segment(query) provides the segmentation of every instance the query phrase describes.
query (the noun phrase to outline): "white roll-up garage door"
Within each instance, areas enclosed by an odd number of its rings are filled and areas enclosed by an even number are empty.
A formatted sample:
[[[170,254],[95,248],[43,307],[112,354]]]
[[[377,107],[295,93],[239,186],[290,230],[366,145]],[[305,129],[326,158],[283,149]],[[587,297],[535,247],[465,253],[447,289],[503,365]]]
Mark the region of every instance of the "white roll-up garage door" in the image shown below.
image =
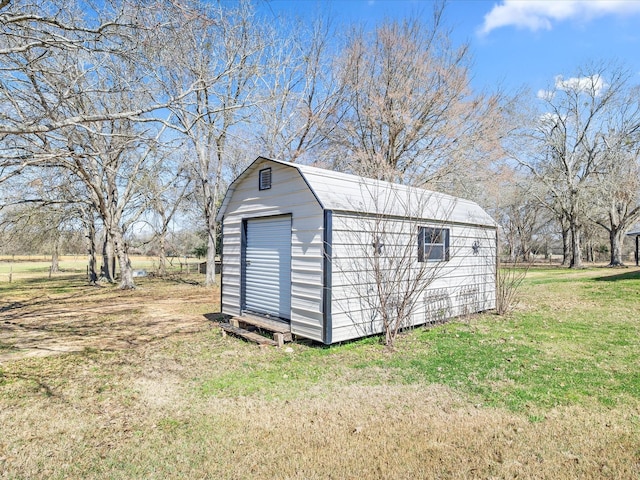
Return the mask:
[[[290,320],[291,294],[291,215],[283,216],[253,219],[247,220],[246,227],[245,276],[245,310],[284,319]]]

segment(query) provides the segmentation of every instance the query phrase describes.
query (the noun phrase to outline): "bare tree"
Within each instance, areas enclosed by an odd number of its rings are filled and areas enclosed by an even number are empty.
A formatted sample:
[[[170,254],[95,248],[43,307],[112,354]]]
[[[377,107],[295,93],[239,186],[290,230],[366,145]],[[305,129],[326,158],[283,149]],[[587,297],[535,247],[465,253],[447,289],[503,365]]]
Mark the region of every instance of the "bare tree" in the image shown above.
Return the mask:
[[[328,139],[336,126],[334,116],[341,101],[340,88],[331,71],[335,33],[331,19],[318,18],[310,25],[299,23],[293,26],[282,26],[281,31],[289,32],[285,35],[273,30],[271,40],[267,43],[266,69],[269,73],[268,78],[261,82],[262,100],[256,106],[257,123],[255,136],[257,148],[268,157],[294,162],[302,160],[309,162],[318,162],[319,152],[326,148]]]
[[[71,152],[63,164],[84,182],[91,202],[95,206],[102,220],[106,237],[106,244],[112,247],[120,268],[120,288],[135,288],[125,235],[131,224],[135,222],[146,209],[145,192],[142,187],[143,179],[146,175],[146,167],[153,159],[153,139],[145,139],[135,126],[126,121],[122,122],[112,122],[99,135],[70,135],[69,142]]]
[[[582,268],[581,234],[587,218],[587,210],[598,193],[598,178],[604,158],[605,147],[602,129],[608,114],[616,105],[616,98],[623,91],[628,75],[623,69],[597,64],[580,69],[578,77],[566,79],[557,76],[553,88],[537,94],[544,105],[544,111],[526,131],[521,140],[530,142],[529,148],[515,155],[518,160],[547,191],[541,199],[549,209],[558,213],[561,220],[567,224],[571,240],[570,268]]]
[[[352,321],[361,331],[361,335],[376,333],[380,323],[385,336],[385,346],[392,348],[399,331],[412,325],[413,316],[422,305],[422,297],[442,272],[442,263],[417,262],[418,249],[417,238],[420,221],[417,215],[420,203],[416,201],[429,202],[429,198],[416,191],[416,198],[405,198],[403,190],[390,190],[363,182],[353,187],[364,190],[364,197],[375,205],[375,211],[384,212],[402,206],[399,210],[405,211],[408,221],[382,213],[371,215],[352,215],[347,221],[335,216],[333,229],[351,238],[343,249],[334,246],[332,262],[335,274],[345,278],[342,282],[349,291],[345,297],[357,305],[340,305],[341,309],[353,313]],[[442,255],[450,255],[443,248]]]
[[[499,262],[496,271],[496,313],[501,316],[507,315],[517,306],[519,299],[519,290],[532,264],[530,261],[524,262],[518,262],[516,258],[516,261],[509,265]]]
[[[150,69],[142,48],[149,23],[137,5],[125,1],[102,2],[99,9],[75,3],[66,4],[27,5],[24,11],[10,5],[10,10],[2,13],[6,22],[0,36],[5,48],[0,56],[0,110],[6,114],[0,119],[0,134],[4,134],[3,142],[5,159],[15,164],[10,169],[17,176],[26,164],[46,168],[65,168],[83,182],[89,201],[100,215],[106,232],[107,245],[112,246],[120,265],[122,289],[134,287],[124,234],[128,225],[141,211],[135,201],[139,197],[138,180],[150,156],[154,135],[159,136],[143,114],[168,104],[169,99],[155,100],[150,89]],[[26,159],[18,166],[15,159]],[[108,277],[113,280],[113,273],[109,268]]]
[[[501,204],[496,210],[496,216],[503,228],[504,234],[509,252],[510,259],[515,262],[518,256],[526,263],[530,262],[534,238],[540,226],[539,218],[544,207],[539,200],[535,191],[536,185],[528,178],[514,173],[510,183],[502,187]]]
[[[134,124],[127,120],[118,121],[102,122],[91,129],[61,129],[48,135],[47,142],[41,144],[43,150],[53,144],[61,145],[66,144],[66,148],[58,150],[58,165],[72,173],[84,186],[82,191],[88,196],[84,199],[77,199],[91,205],[100,216],[105,231],[103,273],[108,280],[114,281],[114,274],[110,259],[114,255],[120,266],[121,288],[135,288],[134,284],[125,236],[128,227],[145,209],[140,181],[145,174],[145,167],[150,161],[153,139],[149,139]],[[95,99],[87,98],[84,103],[84,108],[95,109],[106,107],[96,104]],[[119,105],[110,105],[105,108],[117,109]]]
[[[14,172],[36,160],[31,155],[19,155],[21,145],[10,142],[17,136],[45,134],[63,128],[114,120],[147,121],[146,114],[164,108],[172,101],[197,89],[193,84],[171,97],[160,98],[149,95],[149,81],[152,77],[153,66],[143,60],[141,47],[161,26],[154,15],[149,14],[156,9],[166,7],[166,2],[145,2],[143,6],[138,2],[126,0],[108,0],[96,3],[90,2],[64,1],[30,2],[19,0],[0,3],[0,133],[3,137],[5,153],[2,160],[9,161]],[[77,75],[66,75],[64,62],[75,63],[85,54],[94,55],[94,60],[99,52],[103,58],[110,58],[141,67],[146,66],[151,74],[142,82],[130,81],[128,89],[139,96],[147,94],[147,102],[127,105],[117,111],[105,109],[81,112],[66,109],[65,105],[82,101],[82,96],[93,94],[106,98],[119,92],[87,82],[87,77],[103,75],[105,67],[104,61],[84,62],[82,71],[76,71]]]
[[[58,272],[59,251],[62,232],[64,227],[65,219],[62,209],[55,205],[42,206],[41,204],[29,203],[22,203],[6,210],[1,223],[8,244],[14,244],[24,251],[30,251],[49,254],[51,258],[50,270],[54,273]]]
[[[469,83],[470,54],[466,44],[456,49],[451,43],[450,33],[444,25],[444,2],[435,2],[431,23],[425,23],[415,17],[401,22],[387,22],[377,27],[371,36],[362,30],[353,30],[337,68],[344,100],[342,108],[334,114],[337,126],[333,139],[338,149],[337,168],[368,176],[415,185],[448,186],[456,175],[464,176],[486,162],[499,146],[496,131],[500,124],[498,96],[472,95]]]
[[[256,101],[252,94],[262,70],[264,39],[259,30],[260,23],[254,20],[254,12],[249,2],[241,2],[231,9],[221,5],[201,4],[195,2],[178,5],[167,13],[179,28],[163,31],[162,41],[155,53],[162,68],[160,75],[166,97],[176,98],[169,107],[172,115],[167,124],[184,136],[193,148],[194,157],[192,165],[202,198],[203,216],[208,232],[207,268],[206,285],[215,284],[215,259],[217,243],[215,218],[224,187],[223,175],[229,159],[229,140],[250,117],[251,110]],[[179,95],[193,84],[199,88],[188,95]]]
[[[66,170],[60,168],[38,169],[32,167],[26,169],[0,189],[0,210],[6,211],[2,222],[4,227],[25,251],[37,251],[51,254],[50,273],[56,273],[59,269],[59,258],[63,244],[72,236],[81,230],[77,205],[78,199],[75,189],[77,185]]]
[[[622,250],[625,234],[640,218],[640,96],[640,87],[635,86],[619,96],[615,109],[611,109],[603,132],[604,154],[600,176],[600,193],[597,197],[595,213],[600,213],[599,216],[591,215],[595,222],[607,231],[610,245],[610,267],[623,265]]]
[[[8,209],[0,222],[0,227],[4,231],[7,243],[16,245],[14,251],[21,253],[28,251],[49,254],[51,261],[49,272],[54,274],[59,272],[59,261],[61,254],[61,246],[66,237],[73,233],[77,227],[77,219],[70,214],[71,206],[60,202],[49,203],[33,202],[21,202]]]
[[[158,162],[153,169],[147,170],[145,180],[145,191],[147,207],[147,218],[145,222],[152,228],[154,234],[151,240],[157,242],[159,266],[158,271],[160,275],[166,275],[167,257],[167,241],[171,226],[176,222],[176,214],[185,208],[184,204],[188,197],[193,196],[193,179],[190,173],[189,164],[184,158],[186,152],[182,149],[171,154],[169,158],[162,162]]]

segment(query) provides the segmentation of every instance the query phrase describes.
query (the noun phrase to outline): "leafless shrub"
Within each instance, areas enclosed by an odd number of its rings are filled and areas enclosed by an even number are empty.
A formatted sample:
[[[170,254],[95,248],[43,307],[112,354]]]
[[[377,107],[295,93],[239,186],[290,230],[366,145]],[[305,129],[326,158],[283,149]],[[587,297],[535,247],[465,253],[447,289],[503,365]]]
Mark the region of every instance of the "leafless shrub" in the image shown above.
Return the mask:
[[[517,305],[519,298],[518,293],[521,285],[529,270],[531,263],[521,263],[517,262],[507,264],[499,261],[496,271],[496,313],[502,317],[512,311]]]

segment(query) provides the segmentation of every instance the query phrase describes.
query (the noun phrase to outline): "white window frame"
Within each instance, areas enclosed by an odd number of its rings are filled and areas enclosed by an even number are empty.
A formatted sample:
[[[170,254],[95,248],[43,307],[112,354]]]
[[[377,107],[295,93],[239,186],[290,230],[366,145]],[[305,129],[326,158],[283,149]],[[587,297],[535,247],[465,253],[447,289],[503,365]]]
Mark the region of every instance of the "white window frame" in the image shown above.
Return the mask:
[[[449,261],[450,257],[449,249],[450,233],[450,229],[442,227],[432,227],[420,226],[418,232],[418,262],[436,262]]]

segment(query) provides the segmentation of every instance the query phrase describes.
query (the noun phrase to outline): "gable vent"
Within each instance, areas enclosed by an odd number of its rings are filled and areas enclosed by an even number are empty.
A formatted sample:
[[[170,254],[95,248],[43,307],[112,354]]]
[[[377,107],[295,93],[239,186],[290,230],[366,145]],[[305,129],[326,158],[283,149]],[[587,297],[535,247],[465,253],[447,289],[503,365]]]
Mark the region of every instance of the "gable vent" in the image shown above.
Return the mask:
[[[271,188],[272,180],[271,168],[265,168],[267,169],[260,170],[259,173],[259,190],[264,190],[269,189]]]

